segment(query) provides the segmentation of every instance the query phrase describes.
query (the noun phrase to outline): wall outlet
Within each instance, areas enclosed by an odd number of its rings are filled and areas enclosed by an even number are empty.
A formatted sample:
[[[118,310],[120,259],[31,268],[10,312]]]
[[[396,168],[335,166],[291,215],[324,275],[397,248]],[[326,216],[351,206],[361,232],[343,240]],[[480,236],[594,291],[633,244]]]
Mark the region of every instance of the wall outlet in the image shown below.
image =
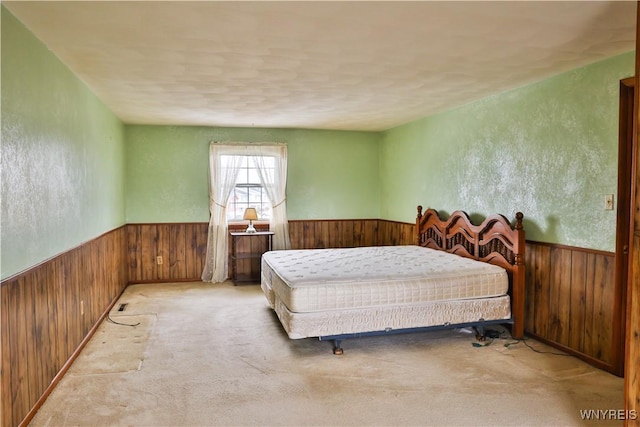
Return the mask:
[[[613,210],[614,208],[614,198],[613,194],[605,194],[605,204],[604,209],[607,210]]]
[[[163,263],[163,258],[162,256],[158,256],[156,257],[157,265],[162,265]]]

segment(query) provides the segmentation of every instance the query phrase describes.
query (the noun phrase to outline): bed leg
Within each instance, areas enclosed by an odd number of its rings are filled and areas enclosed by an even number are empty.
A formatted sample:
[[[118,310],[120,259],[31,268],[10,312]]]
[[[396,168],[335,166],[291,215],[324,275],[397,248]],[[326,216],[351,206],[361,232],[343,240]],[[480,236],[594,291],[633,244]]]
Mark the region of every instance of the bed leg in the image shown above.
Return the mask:
[[[342,340],[336,339],[334,342],[333,354],[336,355],[342,355],[343,353],[343,349],[341,348],[341,344]]]
[[[479,341],[485,341],[486,339],[484,328],[483,326],[477,326],[473,328],[476,330],[476,339]]]

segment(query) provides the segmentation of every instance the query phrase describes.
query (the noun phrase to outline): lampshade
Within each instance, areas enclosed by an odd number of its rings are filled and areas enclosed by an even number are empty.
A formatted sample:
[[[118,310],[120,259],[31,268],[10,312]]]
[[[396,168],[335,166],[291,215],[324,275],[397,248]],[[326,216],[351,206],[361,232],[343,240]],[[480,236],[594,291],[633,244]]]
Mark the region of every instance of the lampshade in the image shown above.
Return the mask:
[[[258,217],[256,209],[252,207],[248,207],[250,208],[246,208],[243,218],[245,220],[258,220]]]

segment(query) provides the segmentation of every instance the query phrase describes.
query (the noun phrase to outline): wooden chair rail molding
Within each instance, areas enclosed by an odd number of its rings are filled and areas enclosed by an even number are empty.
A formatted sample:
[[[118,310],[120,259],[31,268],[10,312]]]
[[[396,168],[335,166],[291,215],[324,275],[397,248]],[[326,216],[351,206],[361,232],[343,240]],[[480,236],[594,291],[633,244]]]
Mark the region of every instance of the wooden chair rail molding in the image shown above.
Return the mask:
[[[59,377],[128,283],[199,280],[204,265],[208,223],[163,223],[159,224],[128,224],[33,267],[27,271],[2,281],[2,347],[1,382],[2,411],[1,426],[15,426],[30,418],[53,385],[52,381]],[[529,241],[526,245],[527,288],[525,323],[527,333],[564,350],[568,351],[601,368],[614,372],[620,368],[619,337],[614,310],[616,294],[613,289],[614,254],[610,253]],[[415,224],[375,219],[348,219],[344,220],[291,220],[289,226],[293,249],[413,244],[415,240]]]

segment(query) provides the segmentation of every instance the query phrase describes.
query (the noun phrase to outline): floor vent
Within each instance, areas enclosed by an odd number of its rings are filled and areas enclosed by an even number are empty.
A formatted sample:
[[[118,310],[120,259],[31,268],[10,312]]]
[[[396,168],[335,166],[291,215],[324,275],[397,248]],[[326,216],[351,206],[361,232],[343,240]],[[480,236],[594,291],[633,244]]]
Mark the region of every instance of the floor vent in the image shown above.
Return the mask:
[[[118,311],[121,312],[125,311],[126,308],[128,304],[127,303],[123,303],[119,305]]]

